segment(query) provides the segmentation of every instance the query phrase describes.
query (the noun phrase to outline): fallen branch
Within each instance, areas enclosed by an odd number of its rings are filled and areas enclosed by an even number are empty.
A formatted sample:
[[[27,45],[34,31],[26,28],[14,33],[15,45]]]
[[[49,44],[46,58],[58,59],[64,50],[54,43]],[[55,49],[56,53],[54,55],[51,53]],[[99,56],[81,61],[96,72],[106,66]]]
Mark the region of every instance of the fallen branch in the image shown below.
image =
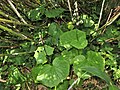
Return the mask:
[[[1,82],[5,83],[6,81],[7,80],[0,79],[0,83]]]
[[[27,23],[22,17],[15,7],[12,3],[12,1],[11,0],[7,0],[7,1],[10,5],[13,10],[17,15],[23,23],[27,24]]]

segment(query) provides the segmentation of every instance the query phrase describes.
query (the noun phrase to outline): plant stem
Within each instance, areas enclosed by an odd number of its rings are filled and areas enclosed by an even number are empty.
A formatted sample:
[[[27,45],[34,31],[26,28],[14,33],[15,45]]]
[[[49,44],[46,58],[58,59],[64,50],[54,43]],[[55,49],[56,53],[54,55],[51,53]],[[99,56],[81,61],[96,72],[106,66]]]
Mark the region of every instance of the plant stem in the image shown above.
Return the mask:
[[[73,86],[77,83],[78,79],[76,79],[68,89],[69,90],[71,90]]]
[[[72,11],[71,7],[70,2],[71,1],[67,0],[70,13],[72,19]]]
[[[33,25],[23,23],[10,20],[0,18],[0,22],[4,22],[11,23],[17,25],[15,24],[20,25],[33,27],[35,26],[31,26]]]
[[[101,21],[103,9],[105,1],[106,0],[103,0],[101,9],[100,14],[99,21],[98,22],[98,26],[96,30],[97,31],[99,27]]]
[[[17,36],[30,41],[34,41],[33,40],[24,35],[20,33],[18,33],[14,31],[13,30],[1,25],[0,24],[0,28],[6,31],[7,31],[13,35]]]
[[[2,15],[2,16],[10,19],[15,21],[19,21],[18,20],[11,16],[6,14],[0,10],[0,15]]]
[[[17,15],[23,23],[27,24],[27,23],[22,17],[15,7],[12,3],[11,0],[7,0],[13,10]]]

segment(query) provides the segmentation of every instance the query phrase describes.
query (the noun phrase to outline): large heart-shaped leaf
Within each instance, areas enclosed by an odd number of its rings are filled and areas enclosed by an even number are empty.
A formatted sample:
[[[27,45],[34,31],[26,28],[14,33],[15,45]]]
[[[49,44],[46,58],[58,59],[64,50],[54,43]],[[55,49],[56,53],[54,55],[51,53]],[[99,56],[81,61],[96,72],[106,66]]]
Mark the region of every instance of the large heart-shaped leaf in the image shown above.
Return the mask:
[[[47,64],[43,66],[40,70],[40,72],[39,72],[36,80],[41,82],[43,84],[49,87],[53,87],[56,86],[68,76],[69,72],[69,66],[70,66],[68,62],[66,60],[65,61],[63,57],[57,57],[53,60],[53,64],[51,65]]]
[[[89,66],[93,66],[101,70],[102,71],[104,71],[105,61],[101,55],[96,52],[92,51],[88,51],[87,54],[87,61]]]
[[[53,37],[58,37],[62,34],[62,30],[60,30],[59,25],[58,27],[57,23],[51,23],[49,27],[48,33]]]
[[[79,55],[74,58],[73,59],[73,66],[75,73],[79,76],[80,76],[84,73],[82,69],[82,67],[87,67],[85,66],[89,67],[88,66],[92,67],[90,66],[97,68],[95,69],[99,69],[100,72],[104,71],[105,62],[101,55],[96,52],[92,51],[88,51],[87,54],[87,58],[84,57],[86,56],[80,55]],[[85,79],[86,78],[90,76],[87,74],[84,75]]]
[[[88,43],[87,44],[86,36],[85,32],[75,29],[74,30],[63,33],[60,37],[60,41],[61,45],[65,47],[66,48],[71,48],[71,46],[72,46],[78,49],[82,49],[86,47]]]
[[[79,77],[85,79],[89,78],[90,76],[90,75],[82,71],[82,67],[86,66],[87,64],[85,56],[81,55],[79,55],[74,58],[73,59],[73,67],[74,71],[78,76]]]
[[[53,45],[58,45],[59,44],[59,40],[60,36],[63,32],[62,31],[57,23],[52,23],[49,25],[48,34],[51,36],[46,40],[46,44],[47,42],[50,46],[50,44]]]

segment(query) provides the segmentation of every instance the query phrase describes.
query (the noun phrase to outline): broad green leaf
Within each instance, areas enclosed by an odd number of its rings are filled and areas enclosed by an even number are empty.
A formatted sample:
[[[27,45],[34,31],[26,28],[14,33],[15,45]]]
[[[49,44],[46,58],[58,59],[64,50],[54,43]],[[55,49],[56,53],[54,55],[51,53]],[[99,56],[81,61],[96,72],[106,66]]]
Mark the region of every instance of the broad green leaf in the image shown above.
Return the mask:
[[[102,79],[106,81],[109,86],[110,84],[111,86],[112,82],[109,76],[104,72],[97,68],[93,66],[85,66],[81,68],[81,69],[86,71],[96,76],[97,76]]]
[[[65,59],[67,61],[71,64],[73,64],[74,61],[73,58],[78,55],[78,50],[74,49],[69,50],[71,51],[65,50],[61,53],[62,55]]]
[[[33,80],[37,80],[36,79],[38,75],[38,74],[43,67],[42,65],[38,65],[38,66],[33,67],[31,73],[31,77],[32,75]]]
[[[69,72],[69,64],[66,60],[65,61],[63,57],[56,57],[53,61],[52,65],[47,64],[42,67],[44,68],[40,69],[40,71],[37,77],[37,81],[39,81],[43,84],[49,87],[53,87],[56,86],[68,76]]]
[[[44,6],[40,6],[40,7],[29,11],[28,14],[28,18],[33,21],[36,21],[41,20],[41,16],[44,14],[45,10]]]
[[[37,64],[43,64],[47,62],[46,55],[45,50],[44,52],[44,47],[38,47],[36,51],[35,52],[34,56],[37,62]]]
[[[78,49],[82,49],[86,47],[88,43],[87,44],[86,36],[85,32],[81,31],[77,29],[74,29],[74,30],[63,33],[60,37],[60,41],[61,45],[65,47],[66,48],[71,48],[72,46]]]
[[[53,54],[54,48],[51,47],[47,45],[45,45],[45,51],[47,55],[52,55]]]
[[[59,37],[62,33],[62,32],[59,27],[56,23],[51,23],[49,27],[49,29],[48,33],[53,37]]]
[[[63,82],[64,83],[59,84],[56,90],[67,90],[68,88],[69,82],[67,80]]]
[[[63,32],[62,31],[57,23],[51,23],[49,26],[48,33],[51,37],[50,36],[47,40],[48,44],[52,43],[50,44],[54,45],[58,45],[60,36]]]
[[[57,33],[57,28],[56,23],[51,23],[49,27],[49,31],[48,31],[51,36],[55,36]]]
[[[64,10],[63,8],[55,8],[57,9],[46,10],[45,13],[46,17],[50,18],[54,18],[58,16],[65,11]]]
[[[104,71],[105,61],[101,55],[96,52],[90,51],[88,51],[87,54],[87,61],[89,66],[93,66],[101,70],[102,71]]]
[[[90,75],[82,71],[82,67],[86,66],[87,64],[86,59],[83,55],[79,55],[74,58],[73,59],[73,67],[74,71],[78,76],[79,77],[85,79],[89,78],[90,76]]]

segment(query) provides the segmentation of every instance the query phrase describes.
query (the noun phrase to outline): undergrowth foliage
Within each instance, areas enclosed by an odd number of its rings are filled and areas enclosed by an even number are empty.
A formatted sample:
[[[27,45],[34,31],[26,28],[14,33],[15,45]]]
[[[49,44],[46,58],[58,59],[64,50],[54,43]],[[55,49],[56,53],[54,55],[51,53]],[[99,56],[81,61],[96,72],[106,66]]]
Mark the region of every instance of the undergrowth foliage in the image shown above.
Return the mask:
[[[106,23],[103,23],[107,18],[104,19],[104,15],[102,21],[98,26],[99,14],[102,2],[100,0],[86,1],[67,1],[63,0],[51,1],[41,1],[37,0],[33,1],[26,0],[22,2],[18,0],[17,1],[13,0],[15,7],[26,21],[26,23],[22,22],[18,18],[22,19],[17,13],[10,13],[15,11],[10,9],[11,5],[7,1],[2,0],[0,3],[1,7],[0,14],[0,64],[0,90],[32,90],[36,90],[42,88],[49,90],[68,90],[77,88],[82,88],[83,82],[89,78],[94,76],[106,82],[106,87],[101,89],[109,90],[119,90],[120,86],[115,83],[119,82],[120,74],[120,30],[120,21],[118,17],[120,16],[120,6],[117,7],[119,10],[110,14],[113,14]],[[69,2],[71,5],[73,6],[69,6]],[[88,8],[83,8],[86,6]],[[86,12],[89,11],[91,10],[91,12]],[[106,15],[106,13],[103,14]]]

